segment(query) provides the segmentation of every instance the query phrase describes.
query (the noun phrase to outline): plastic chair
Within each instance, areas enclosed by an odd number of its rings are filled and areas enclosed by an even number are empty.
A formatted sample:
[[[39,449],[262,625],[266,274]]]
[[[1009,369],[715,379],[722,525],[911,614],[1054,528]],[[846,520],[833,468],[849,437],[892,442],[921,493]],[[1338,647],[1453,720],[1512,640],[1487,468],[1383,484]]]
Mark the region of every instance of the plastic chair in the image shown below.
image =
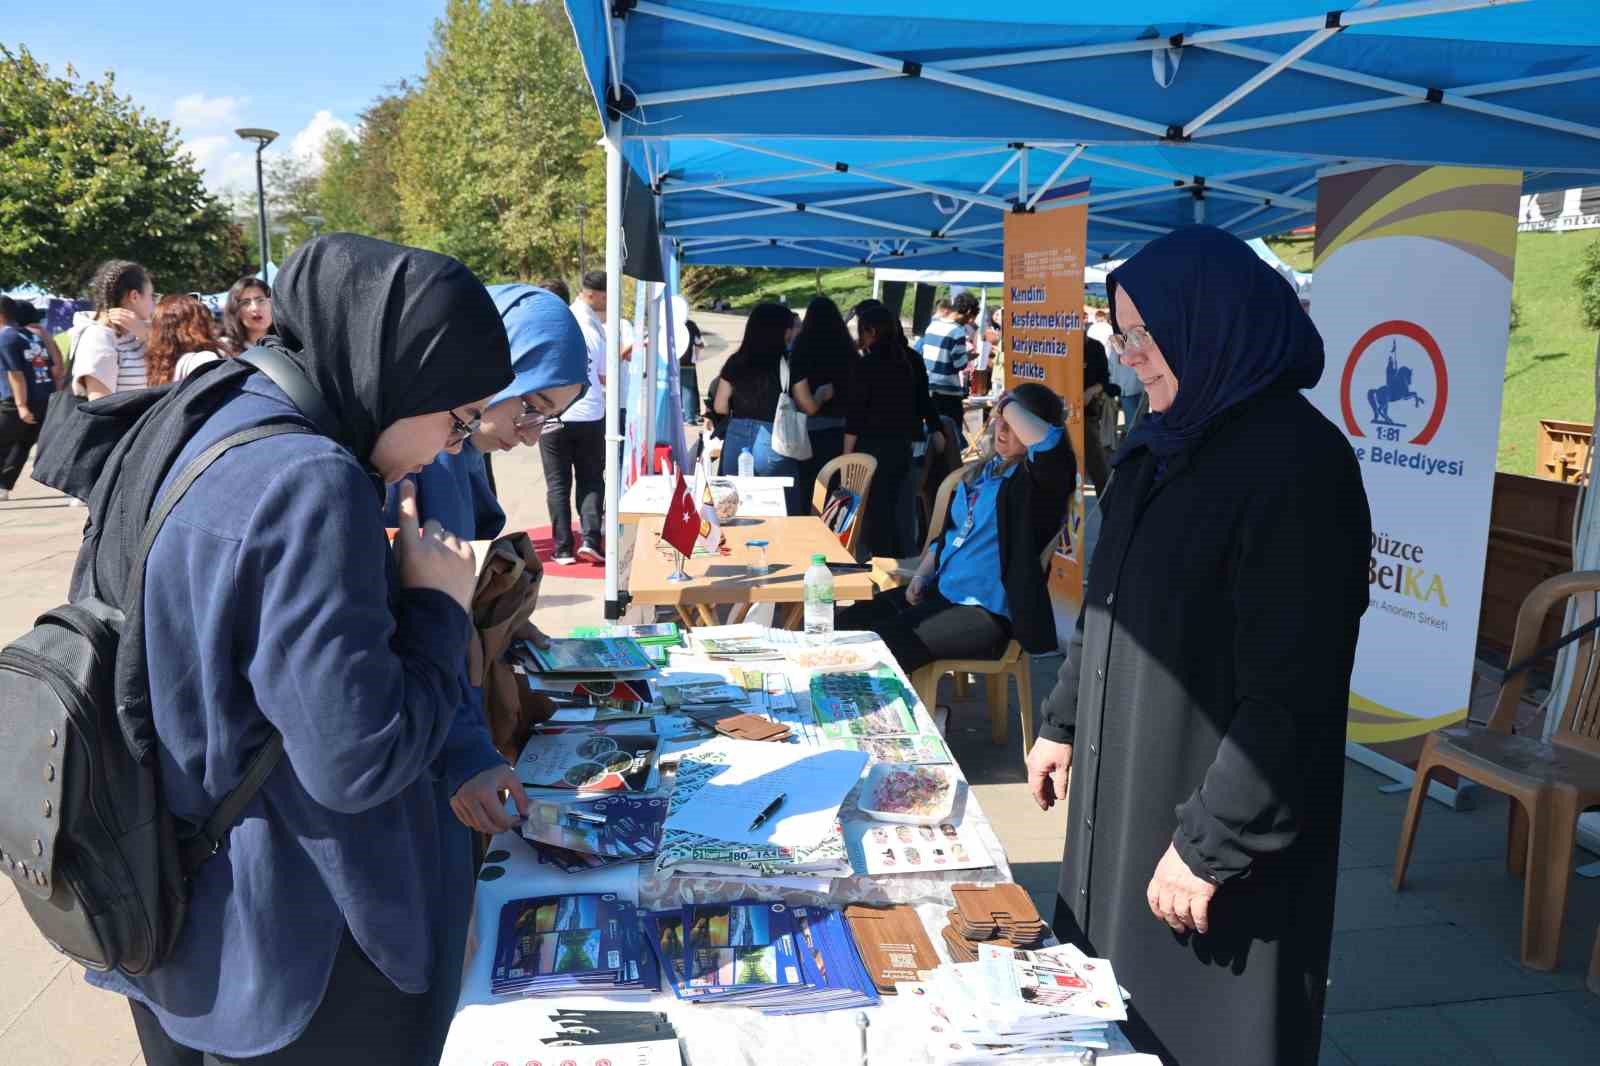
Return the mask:
[[[1514,716],[1526,684],[1527,671],[1516,672],[1502,687],[1487,726],[1441,729],[1426,736],[1398,846],[1392,886],[1398,891],[1402,887],[1430,777],[1446,767],[1509,798],[1507,870],[1524,878],[1524,907],[1521,953],[1524,966],[1549,971],[1557,965],[1566,900],[1571,877],[1577,818],[1587,806],[1600,805],[1600,659],[1594,634],[1574,644],[1573,688],[1551,740],[1513,734]],[[1510,661],[1519,663],[1535,651],[1543,622],[1552,608],[1574,599],[1576,628],[1595,617],[1600,570],[1560,574],[1537,585],[1519,609]],[[1599,943],[1590,976],[1600,964]]]
[[[911,678],[913,689],[931,714],[935,704],[939,679],[948,673],[956,673],[959,694],[965,695],[966,676],[974,674],[986,676],[986,693],[991,729],[991,742],[1000,747],[1008,741],[1008,682],[1015,682],[1018,692],[1024,758],[1033,735],[1032,718],[1031,656],[1013,639],[997,659],[959,659],[937,660],[915,671]],[[1046,547],[1040,557],[1041,570],[1046,568],[1059,538],[1059,533]],[[942,494],[947,487],[953,492],[961,471],[955,471],[940,488]]]
[[[858,504],[843,546],[852,557],[856,556],[858,546],[866,521],[868,498],[878,463],[873,456],[862,453],[854,453],[839,456],[825,464],[819,471],[813,489],[813,513],[820,517],[826,507],[831,480],[837,475],[843,488],[857,496]]]

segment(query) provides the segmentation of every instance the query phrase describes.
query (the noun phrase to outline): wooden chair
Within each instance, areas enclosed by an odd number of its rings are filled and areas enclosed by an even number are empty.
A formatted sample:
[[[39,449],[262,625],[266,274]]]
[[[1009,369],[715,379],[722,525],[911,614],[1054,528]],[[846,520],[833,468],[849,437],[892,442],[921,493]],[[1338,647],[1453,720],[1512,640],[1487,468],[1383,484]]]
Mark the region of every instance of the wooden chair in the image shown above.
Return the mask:
[[[1456,727],[1427,734],[1398,845],[1393,886],[1401,889],[1431,775],[1442,768],[1450,769],[1509,798],[1507,870],[1524,878],[1524,908],[1521,953],[1524,966],[1549,971],[1557,965],[1568,886],[1571,878],[1576,821],[1586,807],[1600,805],[1600,653],[1592,633],[1576,643],[1572,690],[1550,741],[1512,733],[1514,717],[1526,684],[1526,670],[1511,676],[1502,687],[1487,727]],[[1542,624],[1552,608],[1574,599],[1576,627],[1594,618],[1600,585],[1600,570],[1558,574],[1535,587],[1519,609],[1510,661],[1517,664],[1536,650]],[[1599,943],[1594,967],[1600,967]]]
[[[831,481],[837,475],[843,488],[855,494],[858,499],[857,511],[842,546],[853,557],[857,557],[857,549],[866,521],[868,497],[878,464],[874,457],[863,453],[854,453],[839,456],[825,464],[819,471],[813,489],[813,513],[820,517],[826,506]]]

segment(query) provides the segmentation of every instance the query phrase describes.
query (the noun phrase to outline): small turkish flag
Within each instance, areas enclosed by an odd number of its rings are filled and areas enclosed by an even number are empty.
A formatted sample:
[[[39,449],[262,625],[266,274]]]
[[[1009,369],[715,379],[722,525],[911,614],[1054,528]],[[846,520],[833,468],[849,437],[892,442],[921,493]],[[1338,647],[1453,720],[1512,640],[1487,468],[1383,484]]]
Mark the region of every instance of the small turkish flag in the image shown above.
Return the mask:
[[[701,515],[693,494],[680,471],[676,474],[673,494],[667,510],[660,537],[686,556],[692,555],[701,530]]]

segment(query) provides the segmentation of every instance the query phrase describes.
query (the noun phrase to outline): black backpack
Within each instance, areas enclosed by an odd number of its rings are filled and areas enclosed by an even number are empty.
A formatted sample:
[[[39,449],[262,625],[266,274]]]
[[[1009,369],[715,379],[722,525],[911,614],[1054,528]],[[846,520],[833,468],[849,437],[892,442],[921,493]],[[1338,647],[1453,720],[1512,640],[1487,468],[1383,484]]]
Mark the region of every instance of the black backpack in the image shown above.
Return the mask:
[[[231,448],[279,434],[315,432],[301,423],[282,422],[247,428],[221,439],[188,464],[156,502],[144,526],[121,608],[92,595],[44,613],[33,629],[0,651],[0,867],[15,880],[21,901],[37,928],[54,947],[88,968],[137,976],[152,972],[170,957],[185,922],[191,877],[216,853],[282,755],[282,737],[276,732],[251,759],[241,781],[203,824],[194,827],[175,818],[165,805],[157,754],[141,715],[148,709],[148,693],[131,694],[120,706],[115,697],[118,652],[142,665],[142,593],[147,559],[164,520],[202,472]],[[241,358],[269,374],[320,427],[330,425],[325,407],[293,365],[275,353],[256,348]],[[78,459],[63,461],[62,469],[77,467],[76,485],[85,482],[91,462],[85,459],[110,433],[100,430],[72,436]],[[151,400],[131,393],[129,402],[142,416]]]

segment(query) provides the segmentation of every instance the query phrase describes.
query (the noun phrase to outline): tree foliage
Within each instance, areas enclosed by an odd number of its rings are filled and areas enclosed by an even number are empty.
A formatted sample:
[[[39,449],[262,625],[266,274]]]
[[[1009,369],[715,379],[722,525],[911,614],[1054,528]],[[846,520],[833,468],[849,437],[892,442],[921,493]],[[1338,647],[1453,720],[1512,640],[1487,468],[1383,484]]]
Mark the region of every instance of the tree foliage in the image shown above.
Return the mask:
[[[362,113],[356,136],[351,137],[338,130],[331,133],[323,151],[323,168],[316,188],[320,214],[327,219],[325,230],[360,233],[399,243],[406,240],[401,218],[396,170],[401,118],[412,96],[413,88],[403,81],[379,97]]]
[[[214,291],[227,286],[245,270],[248,254],[224,207],[204,189],[200,174],[170,124],[153,118],[116,91],[111,73],[102,82],[80,81],[69,67],[65,77],[56,77],[24,47],[14,52],[0,44],[0,287],[30,284],[61,294],[81,294],[99,262],[113,257],[139,261],[152,271],[160,289]]]
[[[1587,329],[1600,331],[1600,239],[1593,241],[1584,249],[1581,267],[1576,278],[1579,300],[1580,313]]]
[[[422,84],[402,110],[396,167],[402,228],[408,241],[458,257],[487,280],[534,279],[550,274],[575,275],[578,261],[578,205],[594,208],[593,220],[599,222],[603,203],[603,153],[594,147],[601,131],[563,8],[552,0],[519,3],[512,0],[451,0],[436,27]]]

